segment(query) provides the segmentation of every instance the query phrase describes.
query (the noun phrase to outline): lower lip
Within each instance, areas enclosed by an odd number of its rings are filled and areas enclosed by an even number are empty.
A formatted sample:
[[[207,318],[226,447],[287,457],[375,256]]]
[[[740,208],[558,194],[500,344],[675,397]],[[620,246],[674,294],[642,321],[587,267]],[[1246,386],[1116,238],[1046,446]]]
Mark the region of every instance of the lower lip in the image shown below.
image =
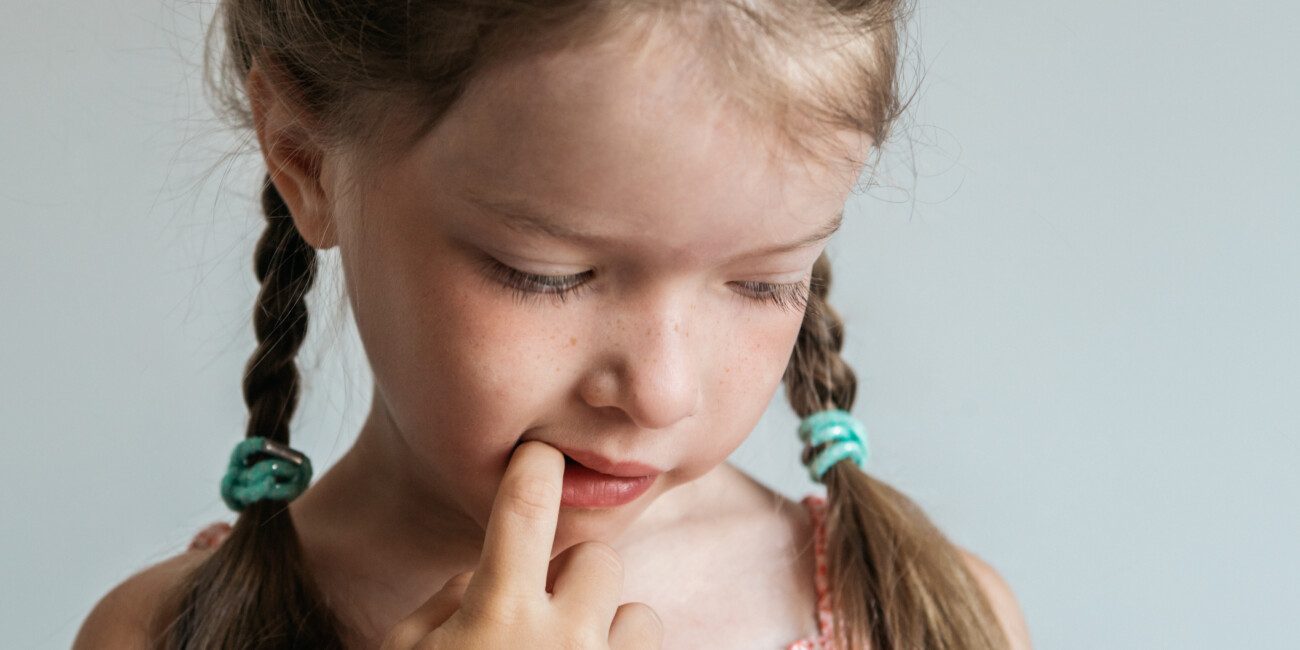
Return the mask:
[[[646,492],[656,479],[655,475],[636,477],[616,477],[597,472],[566,458],[561,505],[576,508],[612,508],[631,502]]]

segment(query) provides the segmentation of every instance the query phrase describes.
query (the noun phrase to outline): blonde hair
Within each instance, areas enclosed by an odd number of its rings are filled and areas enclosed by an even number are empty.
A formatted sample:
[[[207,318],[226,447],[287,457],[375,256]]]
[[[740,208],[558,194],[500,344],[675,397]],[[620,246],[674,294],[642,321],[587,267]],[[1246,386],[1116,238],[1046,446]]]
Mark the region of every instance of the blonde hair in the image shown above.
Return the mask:
[[[785,142],[806,155],[821,151],[837,131],[849,130],[885,143],[905,105],[899,98],[899,37],[909,11],[906,0],[452,0],[403,1],[223,0],[212,33],[224,35],[225,49],[209,48],[209,79],[223,114],[238,127],[253,130],[253,119],[243,83],[254,63],[269,71],[324,149],[376,156],[397,155],[431,129],[484,66],[538,53],[578,47],[633,30],[669,26],[692,48],[715,99],[786,137]],[[1008,647],[992,609],[958,551],[908,498],[844,460],[828,471],[827,557],[838,644],[843,648],[990,650]],[[282,503],[260,502],[242,511],[228,539],[177,586],[168,605],[159,612],[157,648],[342,648],[345,629],[305,569],[295,527]],[[308,327],[304,298],[314,281],[316,252],[297,232],[286,206],[268,176],[261,190],[267,225],[256,251],[256,271],[262,285],[254,315],[259,346],[247,365],[243,392],[251,414],[246,432],[286,444],[299,390],[295,356]],[[840,356],[844,327],[826,299],[831,277],[825,255],[816,261],[802,325],[783,379],[790,404],[801,418],[827,408],[851,409],[857,388],[854,373]]]

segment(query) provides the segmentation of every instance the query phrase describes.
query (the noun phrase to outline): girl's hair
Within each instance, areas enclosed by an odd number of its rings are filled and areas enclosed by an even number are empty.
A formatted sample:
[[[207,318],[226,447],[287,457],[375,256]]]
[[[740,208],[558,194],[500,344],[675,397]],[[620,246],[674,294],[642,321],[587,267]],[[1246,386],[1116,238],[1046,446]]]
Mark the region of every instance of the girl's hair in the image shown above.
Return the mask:
[[[433,128],[478,72],[489,65],[534,54],[598,43],[616,34],[641,34],[668,25],[702,70],[703,92],[785,137],[785,143],[807,154],[823,151],[839,129],[869,135],[875,145],[885,142],[906,103],[899,100],[899,37],[911,9],[902,0],[223,0],[209,36],[224,35],[225,55],[206,59],[208,78],[225,115],[248,132],[254,126],[244,83],[254,63],[266,71],[320,148],[360,156],[393,156]],[[843,648],[989,650],[1008,647],[996,617],[960,553],[908,498],[844,460],[828,472],[827,555],[838,642]],[[160,613],[158,647],[169,649],[341,648],[351,632],[331,610],[306,568],[294,524],[284,503],[260,501],[241,512],[227,540],[179,584]],[[254,265],[262,286],[254,312],[258,346],[246,368],[243,389],[250,416],[247,432],[286,444],[300,386],[294,358],[308,328],[304,298],[314,279],[316,253],[295,228],[287,207],[267,176],[261,192],[267,227],[257,246]],[[828,408],[851,409],[857,388],[854,373],[840,356],[844,327],[825,299],[831,282],[825,254],[815,264],[804,319],[783,379],[789,400],[800,418]]]

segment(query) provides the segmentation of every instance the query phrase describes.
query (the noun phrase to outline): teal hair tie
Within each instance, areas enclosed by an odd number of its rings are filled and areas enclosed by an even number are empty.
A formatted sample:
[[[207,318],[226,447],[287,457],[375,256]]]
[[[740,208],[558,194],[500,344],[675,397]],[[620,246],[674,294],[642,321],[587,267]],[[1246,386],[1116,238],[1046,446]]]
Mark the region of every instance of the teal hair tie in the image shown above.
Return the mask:
[[[245,439],[237,444],[231,456],[228,468],[221,485],[221,495],[227,506],[237,512],[254,503],[265,499],[291,501],[306,490],[312,475],[312,466],[306,455],[285,445],[258,436]],[[267,457],[250,464],[253,457],[258,455]]]
[[[865,429],[861,422],[844,410],[834,409],[815,413],[803,419],[798,431],[800,439],[806,444],[802,460],[808,468],[812,480],[820,483],[825,473],[838,462],[847,458],[852,460],[861,468],[865,468],[869,453]]]

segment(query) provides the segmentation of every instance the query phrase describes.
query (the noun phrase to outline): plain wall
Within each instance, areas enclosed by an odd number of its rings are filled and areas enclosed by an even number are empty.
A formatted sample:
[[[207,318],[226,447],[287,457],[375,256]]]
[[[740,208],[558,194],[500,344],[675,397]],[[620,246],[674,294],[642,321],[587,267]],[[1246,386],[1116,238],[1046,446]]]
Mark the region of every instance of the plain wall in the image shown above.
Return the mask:
[[[1039,649],[1294,647],[1300,578],[1300,441],[1300,203],[1297,196],[1300,51],[1292,34],[1300,13],[1289,3],[984,2],[979,5],[922,1],[913,33],[926,74],[909,120],[885,158],[887,184],[850,201],[846,225],[831,246],[837,280],[831,296],[849,327],[845,355],[860,374],[857,414],[868,426],[874,453],[869,469],[914,497],[953,539],[996,566],[1018,595]],[[93,602],[128,575],[179,550],[208,521],[233,518],[218,498],[218,483],[245,422],[238,377],[253,346],[251,251],[262,226],[254,191],[261,174],[256,155],[222,160],[241,143],[215,121],[200,92],[200,23],[212,3],[154,3],[141,0],[4,0],[0,44],[0,408],[6,421],[0,464],[0,622],[5,648],[66,648]],[[314,297],[305,394],[293,436],[321,471],[347,449],[369,400],[364,356],[338,307],[337,286],[326,279]],[[792,497],[813,490],[797,460],[796,421],[781,394],[734,461]]]

